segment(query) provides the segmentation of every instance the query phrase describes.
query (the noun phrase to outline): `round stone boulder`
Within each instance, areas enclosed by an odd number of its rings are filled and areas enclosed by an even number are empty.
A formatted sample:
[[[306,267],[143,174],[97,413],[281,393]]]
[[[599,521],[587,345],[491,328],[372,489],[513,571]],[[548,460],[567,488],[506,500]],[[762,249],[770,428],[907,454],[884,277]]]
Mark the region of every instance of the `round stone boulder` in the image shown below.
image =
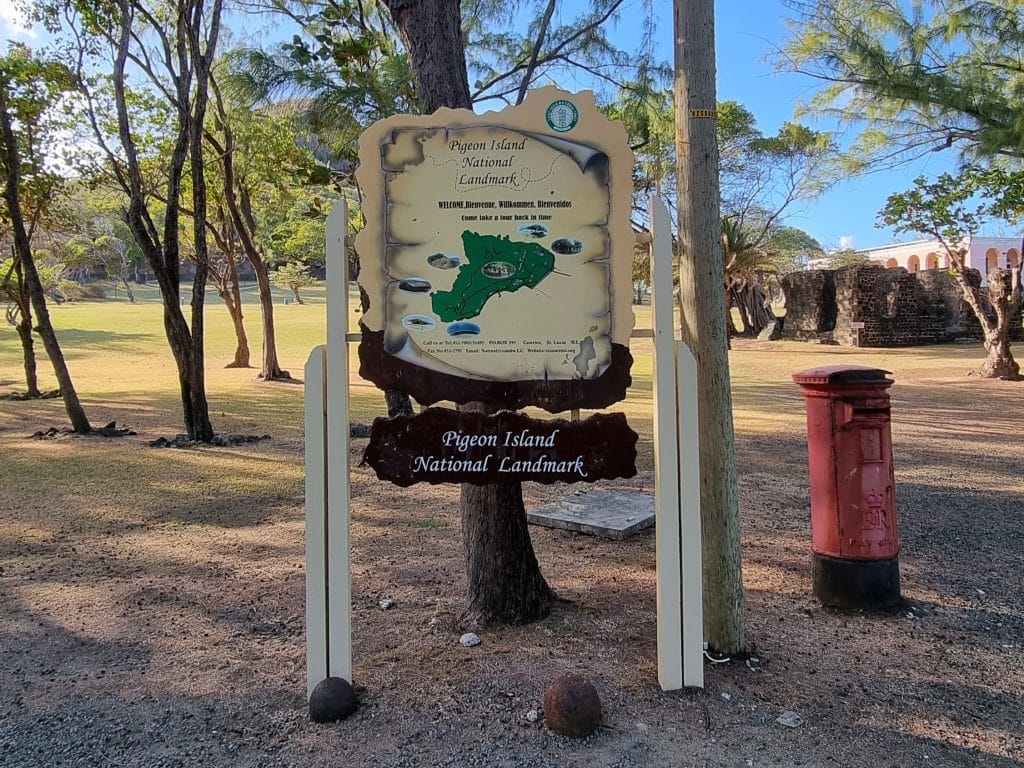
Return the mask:
[[[314,688],[309,700],[309,713],[312,721],[318,723],[327,723],[339,721],[351,715],[356,711],[358,704],[354,690],[350,683],[343,678],[335,677],[328,677],[322,681]]]
[[[579,676],[572,675],[557,679],[548,689],[543,700],[544,719],[548,728],[562,735],[574,738],[582,738],[591,734],[600,725],[601,715],[601,703],[596,689],[590,682]]]

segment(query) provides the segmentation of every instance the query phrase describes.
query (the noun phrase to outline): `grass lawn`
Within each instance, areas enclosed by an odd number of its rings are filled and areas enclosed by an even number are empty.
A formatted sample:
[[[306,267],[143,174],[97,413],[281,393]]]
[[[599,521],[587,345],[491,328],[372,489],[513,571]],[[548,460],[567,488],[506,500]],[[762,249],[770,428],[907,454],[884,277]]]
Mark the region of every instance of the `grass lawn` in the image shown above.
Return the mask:
[[[755,343],[737,339],[730,357],[735,426],[741,457],[748,443],[786,433],[801,435],[805,418],[800,390],[790,382],[791,372],[823,364],[846,362],[876,366],[893,372],[894,431],[898,438],[919,444],[941,438],[945,417],[1002,417],[1004,404],[1019,398],[1017,384],[976,379],[966,374],[984,358],[979,344],[880,350],[856,349],[789,342]],[[155,286],[137,287],[137,305],[123,300],[81,301],[51,307],[51,314],[79,394],[94,426],[113,420],[134,428],[149,439],[182,431],[176,371],[163,331],[161,306]],[[235,340],[226,309],[211,292],[206,305],[207,388],[214,427],[220,433],[271,434],[277,443],[293,452],[302,443],[302,384],[262,383],[255,379],[256,370],[223,368],[233,357]],[[275,320],[281,365],[300,380],[311,347],[326,342],[324,290],[305,289],[306,304],[284,303],[287,292],[275,290]],[[633,385],[621,407],[640,436],[640,468],[650,469],[652,458],[651,394],[652,380],[651,340],[635,339],[630,346],[634,354]],[[60,400],[31,403],[0,402],[0,437],[22,437],[33,430],[67,424]],[[12,326],[0,326],[0,394],[24,390],[20,344]],[[377,388],[359,378],[355,343],[350,346],[352,420],[367,423],[383,411],[383,397]],[[239,466],[231,456],[215,451],[198,463],[213,483],[230,485],[236,482]],[[258,362],[262,339],[255,285],[245,285],[247,327],[253,362]],[[57,386],[41,343],[36,345],[41,389]],[[294,484],[302,474],[300,455],[274,466]],[[637,328],[650,327],[650,306],[635,306]],[[45,465],[33,460],[22,479],[48,472]],[[357,328],[358,312],[350,311],[350,331]],[[97,478],[103,473],[83,465],[82,472]],[[23,486],[0,471],[0,479]],[[107,451],[97,448],[83,453],[101,455]],[[349,307],[358,306],[354,289]],[[274,477],[260,474],[272,486]]]
[[[155,286],[136,287],[137,305],[120,300],[73,302],[50,308],[75,384],[95,425],[113,419],[133,424],[133,412],[143,413],[162,434],[174,430],[180,418],[176,373],[163,330],[161,307]],[[1002,390],[998,382],[980,382],[964,375],[984,358],[979,344],[963,344],[893,350],[876,350],[828,347],[791,342],[757,344],[738,339],[730,361],[737,434],[768,434],[784,423],[790,426],[802,420],[799,389],[788,384],[791,372],[830,362],[854,362],[892,370],[898,384],[892,391],[898,408],[902,397],[918,397],[920,388],[944,387],[943,399],[959,403],[958,391],[969,401],[975,388]],[[296,436],[301,429],[302,386],[256,382],[253,370],[223,368],[233,357],[235,337],[226,310],[214,294],[209,293],[206,308],[207,385],[215,429],[221,432],[260,432]],[[284,303],[291,293],[275,289],[274,313],[281,365],[300,380],[310,348],[326,341],[324,289],[303,290],[305,304]],[[634,384],[623,407],[650,450],[651,341],[638,338],[632,342]],[[0,326],[0,394],[24,390],[20,344],[12,326]],[[378,390],[357,376],[358,364],[353,343],[350,368],[353,376],[353,420],[368,421],[380,412],[383,400]],[[258,363],[262,340],[255,284],[244,286],[247,326],[253,363]],[[0,406],[0,429],[16,414],[37,413],[50,424],[62,421],[59,402]],[[40,343],[36,345],[41,388],[57,386]],[[635,306],[637,328],[650,327],[650,306]],[[351,311],[350,330],[357,330],[358,313]],[[354,290],[350,307],[357,306]]]

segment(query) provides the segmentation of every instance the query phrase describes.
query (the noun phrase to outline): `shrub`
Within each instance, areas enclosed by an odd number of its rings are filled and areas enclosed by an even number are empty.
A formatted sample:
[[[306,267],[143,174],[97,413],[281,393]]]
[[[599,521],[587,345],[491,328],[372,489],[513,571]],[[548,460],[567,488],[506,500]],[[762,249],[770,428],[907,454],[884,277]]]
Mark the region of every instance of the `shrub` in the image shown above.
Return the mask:
[[[102,284],[96,283],[88,283],[82,284],[69,280],[61,280],[58,285],[58,290],[63,296],[69,300],[106,299],[106,292]]]

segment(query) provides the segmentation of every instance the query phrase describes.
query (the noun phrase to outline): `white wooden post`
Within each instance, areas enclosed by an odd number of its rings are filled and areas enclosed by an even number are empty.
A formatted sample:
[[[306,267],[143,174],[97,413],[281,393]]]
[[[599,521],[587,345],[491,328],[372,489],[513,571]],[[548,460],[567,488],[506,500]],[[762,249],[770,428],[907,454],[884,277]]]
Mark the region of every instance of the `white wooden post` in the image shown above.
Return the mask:
[[[313,349],[306,367],[305,414],[306,448],[306,511],[307,693],[329,675],[352,681],[351,638],[350,488],[348,457],[350,448],[349,416],[348,323],[348,267],[345,249],[347,206],[344,199],[334,206],[327,220],[327,346]]]
[[[326,350],[322,344],[312,350],[305,367],[305,505],[307,697],[319,682],[328,677],[327,591],[326,470]]]
[[[674,303],[672,288],[672,256],[669,212],[660,198],[652,197],[650,205],[652,228],[652,313],[654,332],[654,410],[658,668],[659,682],[663,690],[674,690],[684,687],[703,687],[703,617],[701,571],[701,547],[696,382],[696,362],[685,344],[675,341]]]
[[[652,229],[651,266],[651,295],[654,336],[653,372],[654,412],[656,546],[657,580],[657,647],[659,683],[664,691],[683,688],[681,566],[678,468],[679,464],[677,439],[676,374],[673,309],[671,233],[667,209],[659,198],[652,196],[650,205]]]
[[[350,495],[349,460],[350,440],[349,413],[349,363],[346,336],[348,328],[348,266],[345,249],[345,238],[347,227],[347,205],[343,199],[332,208],[327,220],[327,439],[328,450],[327,479],[328,635],[329,675],[352,681],[351,646]]]

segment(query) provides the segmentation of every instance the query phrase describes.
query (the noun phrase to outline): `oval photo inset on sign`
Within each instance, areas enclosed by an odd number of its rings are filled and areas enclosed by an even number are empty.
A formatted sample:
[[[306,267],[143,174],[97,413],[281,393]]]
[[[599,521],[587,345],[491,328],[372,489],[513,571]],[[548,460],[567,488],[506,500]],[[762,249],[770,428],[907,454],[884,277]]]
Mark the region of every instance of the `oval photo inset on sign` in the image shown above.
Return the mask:
[[[562,255],[572,255],[579,254],[584,248],[584,244],[579,240],[571,238],[560,238],[551,243],[551,250],[557,254]]]
[[[481,273],[488,278],[497,279],[505,279],[513,276],[516,271],[516,267],[510,263],[498,261],[494,261],[486,264],[481,267]]]
[[[542,239],[548,236],[548,228],[542,224],[534,222],[520,224],[515,230],[520,236],[535,239]]]
[[[447,270],[457,268],[461,262],[460,257],[450,254],[438,252],[427,257],[427,264],[438,269],[443,269]]]
[[[471,336],[479,335],[481,331],[480,327],[474,323],[466,322],[459,322],[451,324],[447,329],[447,333],[451,336]]]
[[[399,281],[399,289],[406,292],[417,293],[424,293],[431,291],[431,283],[425,279],[417,278],[410,278]]]
[[[432,318],[426,315],[418,314],[411,314],[403,317],[402,322],[403,327],[410,331],[424,332],[432,330],[436,327],[436,321]]]

